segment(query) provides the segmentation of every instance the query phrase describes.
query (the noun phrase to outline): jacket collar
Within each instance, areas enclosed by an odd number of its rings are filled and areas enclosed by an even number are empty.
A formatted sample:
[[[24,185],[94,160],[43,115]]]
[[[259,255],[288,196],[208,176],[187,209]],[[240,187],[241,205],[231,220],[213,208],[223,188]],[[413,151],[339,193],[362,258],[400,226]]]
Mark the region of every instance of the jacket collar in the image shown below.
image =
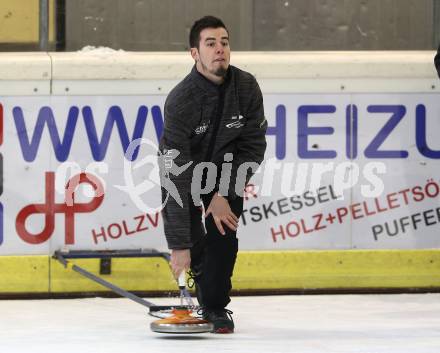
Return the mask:
[[[226,74],[224,82],[220,85],[216,84],[209,80],[200,73],[198,71],[196,67],[196,65],[194,65],[191,71],[190,76],[197,86],[208,93],[218,94],[220,88],[228,86],[231,80],[232,72],[231,66],[229,66]]]

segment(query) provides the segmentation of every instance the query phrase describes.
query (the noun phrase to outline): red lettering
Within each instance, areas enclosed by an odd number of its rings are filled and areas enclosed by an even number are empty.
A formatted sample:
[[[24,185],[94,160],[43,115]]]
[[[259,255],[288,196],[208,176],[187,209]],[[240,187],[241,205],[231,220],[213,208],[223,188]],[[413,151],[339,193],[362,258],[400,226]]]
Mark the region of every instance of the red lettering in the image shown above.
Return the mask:
[[[318,215],[314,215],[313,218],[316,219],[315,227],[314,230],[321,230],[327,228],[327,226],[325,225],[320,225],[323,218],[323,214],[316,214]]]
[[[301,227],[300,226],[297,222],[293,221],[286,225],[286,230],[289,236],[291,237],[295,237],[299,235],[301,231]],[[296,230],[293,234],[291,231],[291,227],[294,226],[295,226]]]
[[[313,229],[307,229],[307,227],[306,227],[304,219],[301,219],[301,224],[303,228],[303,230],[305,234],[309,234],[309,233],[313,232]]]
[[[418,186],[412,188],[413,197],[414,201],[418,202],[423,201],[425,197],[422,191],[422,187]]]
[[[135,234],[136,232],[135,230],[129,231],[125,220],[122,222],[125,234],[128,235]]]
[[[122,234],[122,230],[121,226],[117,223],[112,223],[114,224],[109,225],[107,229],[108,234],[111,238],[116,239],[118,239]],[[112,234],[112,229],[113,229],[116,228],[117,230],[117,231],[116,235]]]
[[[106,234],[104,228],[105,227],[101,227],[101,231],[100,233],[96,233],[95,230],[92,230],[92,234],[95,244],[98,244],[98,237],[102,237],[104,240],[104,242],[107,242]]]
[[[387,208],[382,208],[379,202],[379,199],[377,198],[375,198],[375,204],[377,212],[380,212],[378,213],[382,212],[387,211]]]
[[[365,217],[364,216],[362,213],[362,209],[360,206],[362,205],[359,203],[355,203],[357,204],[352,204],[350,207],[351,212],[353,219],[357,219]]]
[[[31,204],[23,208],[18,214],[16,220],[16,230],[18,235],[26,242],[32,244],[39,244],[48,240],[54,232],[54,202],[54,172],[48,172],[45,176],[45,204]],[[45,213],[45,225],[43,230],[38,234],[33,234],[27,231],[26,226],[26,220],[31,214]]]
[[[405,205],[408,205],[409,202],[408,197],[407,195],[410,190],[411,189],[406,189],[398,192],[400,193],[398,194],[402,194],[403,196]]]
[[[348,213],[348,209],[345,207],[341,207],[336,210],[337,216],[339,223],[343,223],[343,219]]]
[[[258,198],[257,193],[255,190],[255,185],[253,184],[247,184],[245,187],[244,191],[244,195],[245,201],[249,201],[247,200],[252,197],[254,198]]]
[[[147,213],[147,217],[151,225],[156,228],[158,226],[159,218],[159,213],[155,213],[154,217],[155,217],[153,221],[152,217],[148,214]]]
[[[281,235],[282,239],[285,240],[285,236],[284,229],[280,224],[279,229],[279,231],[277,232],[275,232],[273,227],[271,227],[272,238],[274,243],[278,242],[276,237],[279,235]]]
[[[397,193],[392,193],[387,195],[387,201],[389,209],[392,209],[400,207],[400,204],[398,202]]]
[[[375,211],[371,211],[368,209],[368,205],[366,201],[363,201],[363,205],[365,214],[368,216],[370,216],[376,214],[376,212]]]
[[[55,177],[54,172],[46,172],[45,177],[45,204],[31,204],[23,208],[18,214],[16,220],[16,230],[18,235],[25,241],[31,244],[39,244],[48,240],[54,232],[54,219],[56,213],[64,213],[65,217],[65,244],[74,244],[74,219],[75,213],[90,213],[100,206],[104,198],[103,188],[98,178],[88,173],[81,173],[71,178],[68,182],[65,189],[65,203],[55,203],[54,181]],[[89,203],[75,203],[75,191],[79,185],[84,183],[91,185],[95,191],[95,196]],[[26,226],[26,219],[33,214],[44,214],[45,224],[43,230],[37,234],[33,234],[27,231]]]
[[[141,215],[133,218],[136,220],[139,220],[138,227],[137,225],[136,232],[140,232],[143,231],[148,230],[148,227],[146,227],[142,228],[142,225],[145,219],[145,215]]]

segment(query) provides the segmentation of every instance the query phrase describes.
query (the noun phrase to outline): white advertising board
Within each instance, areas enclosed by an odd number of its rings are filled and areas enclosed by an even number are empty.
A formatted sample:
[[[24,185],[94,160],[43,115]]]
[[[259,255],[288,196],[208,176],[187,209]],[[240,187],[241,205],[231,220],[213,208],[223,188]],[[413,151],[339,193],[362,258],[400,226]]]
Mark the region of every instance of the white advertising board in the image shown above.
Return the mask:
[[[246,190],[244,210],[239,232],[241,250],[389,248],[431,248],[440,246],[440,180],[438,176],[440,153],[440,97],[437,93],[329,94],[264,94],[265,112],[268,122],[266,160]],[[0,255],[47,254],[59,249],[130,249],[147,248],[166,249],[160,212],[152,210],[161,204],[156,157],[157,142],[163,127],[163,106],[166,95],[120,96],[10,96],[0,98],[2,175]],[[129,162],[125,152],[130,143],[137,138],[144,139]]]

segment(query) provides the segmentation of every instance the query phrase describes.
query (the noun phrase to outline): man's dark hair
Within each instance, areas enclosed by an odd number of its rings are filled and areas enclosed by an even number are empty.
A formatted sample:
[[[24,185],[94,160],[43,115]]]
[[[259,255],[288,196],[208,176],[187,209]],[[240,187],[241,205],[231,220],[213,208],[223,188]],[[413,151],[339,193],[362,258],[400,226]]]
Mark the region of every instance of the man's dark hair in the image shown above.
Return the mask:
[[[190,48],[199,48],[200,36],[201,31],[207,28],[224,28],[229,34],[228,30],[221,19],[213,16],[205,16],[194,22],[192,26],[190,31],[189,40]]]

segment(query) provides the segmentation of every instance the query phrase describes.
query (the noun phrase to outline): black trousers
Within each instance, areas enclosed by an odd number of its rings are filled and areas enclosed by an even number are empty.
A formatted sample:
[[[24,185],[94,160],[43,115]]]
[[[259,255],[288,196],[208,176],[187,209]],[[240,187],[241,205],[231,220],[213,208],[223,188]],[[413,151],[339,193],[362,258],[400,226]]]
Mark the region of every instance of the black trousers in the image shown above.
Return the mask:
[[[204,219],[200,208],[193,206],[191,209],[191,230],[194,241],[194,245],[191,250],[191,270],[194,275],[197,297],[200,305],[210,309],[220,309],[225,308],[230,301],[229,295],[232,287],[231,282],[238,249],[238,240],[236,236],[236,231],[230,230],[224,223],[225,236],[219,232],[211,215]],[[239,219],[243,210],[243,197],[237,197],[236,199],[228,201],[232,211]],[[206,211],[214,194],[210,194],[201,197]]]

